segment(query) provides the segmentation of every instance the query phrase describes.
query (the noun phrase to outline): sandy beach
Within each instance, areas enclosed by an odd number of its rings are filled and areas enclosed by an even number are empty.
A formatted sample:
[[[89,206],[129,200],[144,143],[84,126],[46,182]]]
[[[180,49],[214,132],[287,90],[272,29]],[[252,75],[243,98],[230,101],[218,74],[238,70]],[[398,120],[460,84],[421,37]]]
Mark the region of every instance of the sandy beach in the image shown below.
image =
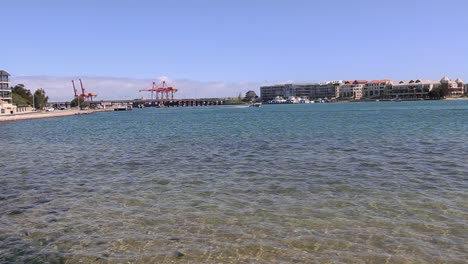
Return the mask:
[[[6,115],[0,116],[0,122],[9,121],[14,121],[31,119],[46,118],[59,117],[75,115],[90,114],[98,112],[108,111],[112,111],[110,110],[96,110],[92,109],[94,110],[58,110],[50,112],[42,111],[24,113],[20,113],[11,115]]]

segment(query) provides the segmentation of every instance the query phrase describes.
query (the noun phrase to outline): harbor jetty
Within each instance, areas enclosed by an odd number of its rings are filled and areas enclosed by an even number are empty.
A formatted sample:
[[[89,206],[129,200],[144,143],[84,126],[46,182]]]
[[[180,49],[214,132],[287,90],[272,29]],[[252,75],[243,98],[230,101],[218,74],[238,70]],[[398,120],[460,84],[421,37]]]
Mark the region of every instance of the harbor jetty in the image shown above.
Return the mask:
[[[171,100],[163,99],[148,99],[134,100],[132,101],[133,107],[143,107],[141,106],[148,107],[182,107],[205,106],[209,106],[222,105],[226,104],[226,100],[218,98],[208,98],[204,99],[169,99]]]
[[[93,101],[89,101],[89,108],[94,109],[105,109],[118,107],[123,106],[132,106],[132,108],[155,107],[185,107],[208,106],[212,106],[229,104],[228,100],[223,98],[203,98],[199,99],[145,99],[123,100],[109,100]],[[58,109],[63,108],[61,107],[69,108],[71,102],[51,102],[50,104],[53,108]]]

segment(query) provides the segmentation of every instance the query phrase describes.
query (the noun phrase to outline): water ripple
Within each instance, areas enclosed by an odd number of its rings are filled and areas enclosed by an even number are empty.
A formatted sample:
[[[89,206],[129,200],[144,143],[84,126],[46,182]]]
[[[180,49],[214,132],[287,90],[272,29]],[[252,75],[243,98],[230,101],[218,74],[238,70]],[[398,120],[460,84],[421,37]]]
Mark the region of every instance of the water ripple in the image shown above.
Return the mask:
[[[468,102],[436,102],[289,105],[267,106],[258,109],[211,107],[158,109],[150,108],[121,113],[109,113],[53,119],[0,123],[3,158],[0,168],[0,263],[17,262],[160,263],[464,263],[468,254],[466,245],[468,220],[467,142]]]

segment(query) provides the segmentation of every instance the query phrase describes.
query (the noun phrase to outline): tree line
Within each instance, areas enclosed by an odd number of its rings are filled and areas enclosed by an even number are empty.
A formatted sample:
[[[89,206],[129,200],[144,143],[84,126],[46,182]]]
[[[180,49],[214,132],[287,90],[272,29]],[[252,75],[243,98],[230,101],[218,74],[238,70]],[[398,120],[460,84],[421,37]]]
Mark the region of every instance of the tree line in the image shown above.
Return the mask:
[[[12,95],[13,103],[20,107],[31,106],[37,109],[44,109],[48,102],[48,97],[46,94],[44,89],[40,88],[38,89],[32,94],[30,89],[27,89],[24,84],[16,84],[12,89]],[[70,102],[70,107],[80,107],[81,109],[89,107],[88,101],[87,103],[83,97],[77,97]]]
[[[24,84],[17,84],[12,89],[12,95],[13,103],[21,107],[27,106],[31,106],[37,109],[44,109],[48,102],[48,97],[46,94],[44,89],[40,88],[38,89],[32,94],[30,90],[25,88]]]

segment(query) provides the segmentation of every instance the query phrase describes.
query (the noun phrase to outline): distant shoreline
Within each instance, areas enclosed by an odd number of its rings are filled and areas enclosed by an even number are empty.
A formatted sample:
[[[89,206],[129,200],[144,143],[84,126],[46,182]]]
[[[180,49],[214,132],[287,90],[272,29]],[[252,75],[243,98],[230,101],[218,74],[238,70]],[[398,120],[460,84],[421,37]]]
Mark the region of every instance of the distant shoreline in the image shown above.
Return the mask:
[[[35,119],[46,118],[60,117],[78,115],[88,114],[92,114],[98,112],[103,112],[114,111],[111,109],[91,109],[87,110],[57,110],[50,112],[43,111],[31,112],[20,113],[9,115],[0,115],[0,122],[4,122],[15,121]],[[468,97],[461,97],[459,98],[446,98],[441,100],[455,101],[462,100],[468,100]],[[372,102],[377,100],[366,100],[364,101],[336,101],[339,102]],[[381,100],[381,102],[388,101],[386,100]]]
[[[75,115],[90,114],[98,112],[111,111],[109,110],[54,110],[56,111],[48,112],[43,111],[33,112],[21,113],[10,115],[4,115],[0,116],[0,122],[16,121],[23,120],[35,119],[46,118],[59,117],[70,116]]]

